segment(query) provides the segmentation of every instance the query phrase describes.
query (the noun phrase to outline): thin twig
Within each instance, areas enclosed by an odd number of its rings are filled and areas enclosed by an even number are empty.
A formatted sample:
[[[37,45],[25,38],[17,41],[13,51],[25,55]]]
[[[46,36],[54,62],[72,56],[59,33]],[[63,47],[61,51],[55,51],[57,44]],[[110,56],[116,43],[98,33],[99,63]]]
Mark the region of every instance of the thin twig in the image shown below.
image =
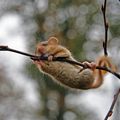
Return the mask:
[[[107,47],[108,35],[108,26],[109,28],[108,22],[106,16],[106,8],[107,0],[104,0],[104,3],[101,8],[103,15],[104,22],[105,34],[105,41],[103,43],[104,55],[107,56],[108,55],[107,51]]]
[[[106,12],[107,0],[104,0],[104,3],[101,7],[101,8],[103,15],[104,22],[105,34],[105,41],[103,43],[104,55],[107,56],[108,55],[107,50],[108,34],[108,27],[109,27],[107,18],[106,17]],[[118,96],[120,92],[120,88],[115,95],[114,98],[114,99],[110,108],[104,120],[107,120],[111,115],[112,117],[113,109],[117,100]],[[117,73],[115,71],[114,74],[116,76],[118,76],[119,80],[120,79],[118,75],[119,74],[115,74]],[[113,74],[113,73],[112,72],[112,74]]]
[[[23,52],[10,48],[7,46],[5,46],[1,45],[0,47],[0,51],[8,51],[16,53],[27,56],[27,57],[31,57],[29,58],[33,60],[39,60],[37,61],[42,60],[48,60],[48,57],[44,56],[40,56],[34,55],[27,53]],[[87,68],[89,68],[89,66],[87,66],[79,62],[67,59],[64,57],[59,57],[55,58],[54,56],[53,61],[67,62],[71,64],[75,64],[80,66],[86,69]],[[106,67],[97,66],[96,69],[104,70],[105,71],[109,72],[114,75],[118,78],[120,79],[120,74],[117,73]]]
[[[4,45],[0,45],[0,51],[9,51],[23,55],[30,57],[36,57],[36,55],[32,55],[28,53],[23,52],[21,51],[10,48],[9,47]]]
[[[114,98],[110,108],[104,120],[108,120],[108,118],[112,116],[113,110],[118,97],[120,93],[120,88],[114,96]]]

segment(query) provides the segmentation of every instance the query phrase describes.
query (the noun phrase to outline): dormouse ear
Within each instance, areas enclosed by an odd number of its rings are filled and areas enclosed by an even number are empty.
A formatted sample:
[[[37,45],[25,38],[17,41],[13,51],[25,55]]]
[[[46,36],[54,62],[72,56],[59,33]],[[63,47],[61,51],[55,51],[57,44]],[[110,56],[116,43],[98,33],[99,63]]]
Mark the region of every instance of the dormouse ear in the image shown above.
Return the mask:
[[[48,40],[48,44],[55,45],[57,45],[59,40],[55,37],[50,37]]]

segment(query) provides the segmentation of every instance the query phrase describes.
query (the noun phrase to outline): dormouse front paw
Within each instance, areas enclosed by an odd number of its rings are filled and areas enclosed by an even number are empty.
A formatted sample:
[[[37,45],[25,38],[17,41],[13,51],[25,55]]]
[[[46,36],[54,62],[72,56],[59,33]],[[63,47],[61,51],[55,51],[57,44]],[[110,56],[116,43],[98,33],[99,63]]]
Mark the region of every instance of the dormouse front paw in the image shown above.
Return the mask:
[[[87,61],[83,62],[84,65],[89,68],[93,70],[97,69],[96,68],[96,63],[94,62],[88,62]]]

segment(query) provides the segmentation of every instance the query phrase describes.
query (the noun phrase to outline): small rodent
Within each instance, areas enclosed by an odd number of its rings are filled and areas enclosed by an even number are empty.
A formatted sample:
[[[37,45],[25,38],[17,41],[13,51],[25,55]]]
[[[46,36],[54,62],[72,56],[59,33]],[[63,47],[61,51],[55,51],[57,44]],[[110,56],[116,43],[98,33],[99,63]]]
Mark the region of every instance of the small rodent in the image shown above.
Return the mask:
[[[59,44],[59,42],[57,38],[55,37],[50,37],[47,41],[41,42],[37,44],[36,51],[35,50],[36,55],[44,55],[48,56],[48,61],[44,61],[40,60],[39,61],[35,60],[34,63],[36,64],[40,71],[46,74],[52,78],[52,79],[58,83],[59,83],[64,86],[66,86],[70,88],[79,89],[90,89],[97,88],[102,85],[103,81],[103,78],[104,72],[101,70],[94,69],[97,67],[95,66],[106,66],[111,68],[114,69],[114,67],[111,62],[109,57],[105,56],[100,57],[95,63],[93,62],[91,63],[87,62],[83,62],[83,64],[86,64],[91,68],[87,69],[83,69],[82,71],[82,67],[65,62],[56,61],[52,61],[53,57],[66,57],[66,59],[68,59],[76,61],[73,57],[70,51],[65,47]]]

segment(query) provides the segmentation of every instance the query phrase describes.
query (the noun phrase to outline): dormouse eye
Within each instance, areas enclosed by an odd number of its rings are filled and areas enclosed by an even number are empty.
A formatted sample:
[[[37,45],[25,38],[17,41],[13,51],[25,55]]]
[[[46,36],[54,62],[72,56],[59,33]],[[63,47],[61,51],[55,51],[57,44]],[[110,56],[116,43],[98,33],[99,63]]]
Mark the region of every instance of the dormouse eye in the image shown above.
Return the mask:
[[[46,43],[41,44],[44,46],[45,46],[49,45]]]

